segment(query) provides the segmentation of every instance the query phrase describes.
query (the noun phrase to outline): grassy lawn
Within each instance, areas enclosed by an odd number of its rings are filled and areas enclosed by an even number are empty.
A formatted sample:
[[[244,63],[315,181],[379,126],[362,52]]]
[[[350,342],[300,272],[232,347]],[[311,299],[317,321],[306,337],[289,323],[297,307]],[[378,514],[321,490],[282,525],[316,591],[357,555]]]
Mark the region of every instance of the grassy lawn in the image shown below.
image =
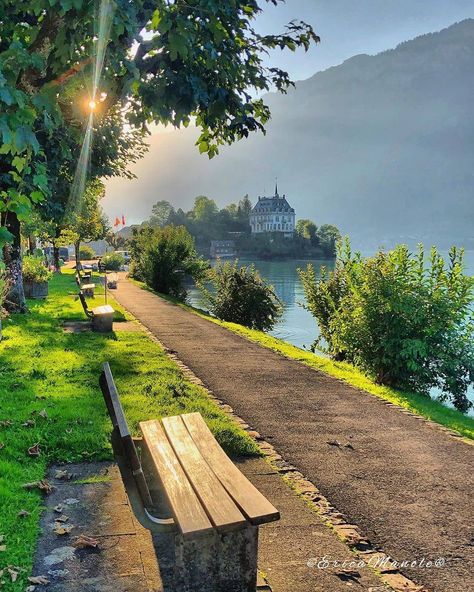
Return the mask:
[[[184,304],[166,295],[158,294],[159,296],[204,318],[274,351],[346,382],[355,387],[407,409],[453,430],[470,439],[474,439],[474,419],[463,414],[423,395],[378,385],[352,365],[342,362],[335,362],[327,358],[299,348],[263,332],[246,328],[238,324],[221,321],[207,314],[203,311]],[[142,283],[133,282],[146,290],[153,291]]]
[[[42,496],[37,490],[26,491],[22,484],[43,479],[48,465],[54,462],[77,462],[83,460],[103,460],[112,458],[109,437],[111,428],[98,384],[102,362],[110,361],[131,429],[136,433],[138,421],[193,411],[201,412],[222,446],[232,455],[257,454],[256,444],[208,398],[204,390],[185,379],[179,369],[144,332],[120,332],[110,335],[87,333],[65,334],[60,326],[64,320],[85,320],[80,302],[74,299],[77,290],[73,275],[67,272],[51,280],[49,298],[45,301],[31,301],[29,315],[14,315],[4,323],[4,339],[0,344],[0,537],[0,571],[10,565],[21,567],[22,571],[16,583],[11,583],[10,574],[6,571],[0,579],[6,582],[1,591],[16,592],[25,590],[38,534],[38,523],[42,507]],[[113,302],[119,320],[132,319],[117,303]],[[40,447],[40,457],[29,457],[28,448],[38,443]],[[95,299],[97,305],[104,303],[100,288]],[[24,509],[29,514],[19,519],[18,513]]]

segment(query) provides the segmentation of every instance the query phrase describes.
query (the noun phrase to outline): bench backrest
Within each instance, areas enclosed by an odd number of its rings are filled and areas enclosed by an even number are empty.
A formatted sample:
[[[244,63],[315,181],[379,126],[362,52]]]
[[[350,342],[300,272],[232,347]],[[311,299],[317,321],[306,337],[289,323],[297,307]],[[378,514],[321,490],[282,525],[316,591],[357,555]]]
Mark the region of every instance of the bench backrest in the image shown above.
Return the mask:
[[[89,318],[92,314],[90,310],[89,310],[87,302],[83,292],[80,289],[79,294],[79,298],[83,307],[85,313]]]
[[[115,452],[126,459],[134,477],[145,507],[152,505],[151,495],[145,479],[138,454],[133,439],[129,430],[125,416],[114,381],[109,364],[106,362],[103,367],[99,382],[113,427],[112,442]]]

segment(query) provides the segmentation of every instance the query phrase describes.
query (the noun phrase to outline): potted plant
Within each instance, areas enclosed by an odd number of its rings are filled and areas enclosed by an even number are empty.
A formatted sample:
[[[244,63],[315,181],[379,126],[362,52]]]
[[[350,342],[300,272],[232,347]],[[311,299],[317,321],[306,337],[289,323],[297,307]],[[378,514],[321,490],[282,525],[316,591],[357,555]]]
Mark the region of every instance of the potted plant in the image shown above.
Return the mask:
[[[23,260],[23,276],[24,290],[26,298],[41,299],[46,298],[48,294],[48,282],[52,275],[45,265],[43,258],[32,256],[25,256]]]

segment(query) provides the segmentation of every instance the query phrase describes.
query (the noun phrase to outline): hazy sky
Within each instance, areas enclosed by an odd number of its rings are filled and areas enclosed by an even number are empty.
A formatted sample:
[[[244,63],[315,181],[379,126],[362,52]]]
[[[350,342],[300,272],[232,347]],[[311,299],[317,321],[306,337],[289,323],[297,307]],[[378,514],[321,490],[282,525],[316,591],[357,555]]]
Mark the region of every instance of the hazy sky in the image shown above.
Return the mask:
[[[287,22],[293,19],[300,19],[312,24],[314,28],[321,38],[321,43],[306,53],[299,51],[294,54],[290,52],[276,52],[271,60],[289,71],[292,77],[297,80],[307,78],[316,72],[337,64],[354,55],[362,53],[372,54],[394,47],[399,43],[425,33],[434,32],[463,19],[474,16],[474,0],[287,0],[285,4],[280,4],[276,7],[269,2],[259,20],[259,28],[266,33],[280,31]]]
[[[307,53],[299,50],[295,53],[275,51],[271,57],[270,64],[286,69],[293,80],[306,79],[319,71],[338,64],[355,55],[362,53],[374,54],[394,47],[400,43],[426,33],[438,31],[466,18],[474,17],[474,0],[290,0],[276,6],[261,0],[264,11],[258,19],[258,30],[263,33],[274,33],[282,31],[286,23],[293,19],[300,19],[312,24],[322,41]],[[197,182],[194,195],[189,195],[188,203],[177,202],[169,191],[164,195],[154,195],[155,176],[159,173],[163,151],[167,151],[166,133],[143,160],[132,168],[138,177],[134,182],[116,178],[108,181],[103,205],[106,212],[113,221],[117,215],[125,214],[127,223],[141,222],[148,214],[154,201],[165,198],[175,202],[176,207],[189,207],[192,199],[203,191]],[[246,193],[243,189],[234,186],[236,195]],[[194,152],[194,138],[190,138],[189,150]],[[172,128],[166,128],[173,134]]]

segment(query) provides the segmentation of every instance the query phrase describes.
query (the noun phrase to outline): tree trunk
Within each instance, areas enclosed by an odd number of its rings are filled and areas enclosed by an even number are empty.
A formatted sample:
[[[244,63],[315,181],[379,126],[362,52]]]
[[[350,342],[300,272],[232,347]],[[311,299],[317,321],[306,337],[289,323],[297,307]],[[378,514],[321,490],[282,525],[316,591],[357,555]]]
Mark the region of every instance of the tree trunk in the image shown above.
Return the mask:
[[[3,247],[3,258],[6,266],[9,283],[9,290],[5,304],[5,308],[11,312],[27,312],[27,307],[24,293],[23,284],[21,244],[20,222],[16,214],[11,212],[2,216],[2,223],[14,237],[12,242]]]
[[[59,247],[57,246],[55,241],[52,242],[53,248],[53,264],[55,272],[56,273],[61,273],[60,260],[59,251]]]
[[[28,253],[33,256],[37,247],[37,243],[36,238],[33,234],[30,234],[28,237]]]
[[[74,244],[75,252],[76,269],[77,271],[81,271],[82,269],[80,258],[80,241],[79,241]]]

